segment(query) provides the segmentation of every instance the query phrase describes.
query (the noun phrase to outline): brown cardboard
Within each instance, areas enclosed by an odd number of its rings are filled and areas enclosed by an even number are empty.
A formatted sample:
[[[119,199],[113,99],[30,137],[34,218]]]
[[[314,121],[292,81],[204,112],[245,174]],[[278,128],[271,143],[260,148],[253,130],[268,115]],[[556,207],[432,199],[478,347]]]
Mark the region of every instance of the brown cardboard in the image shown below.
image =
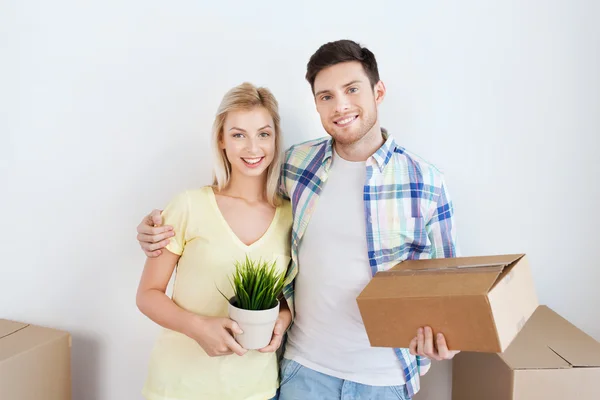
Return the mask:
[[[542,399],[547,400],[580,399],[584,400],[600,399],[600,344],[546,306],[540,306],[504,353],[499,354],[469,353],[460,353],[453,359],[453,400],[523,400]]]
[[[0,319],[0,399],[13,400],[71,400],[70,361],[71,338],[68,332],[8,320]]]
[[[444,333],[449,349],[455,350],[497,353],[505,350],[537,307],[538,301],[527,257],[523,254],[509,255],[449,258],[405,261],[384,272],[378,272],[357,298],[359,308],[371,345],[375,347],[408,347],[419,327],[430,326],[435,333]]]

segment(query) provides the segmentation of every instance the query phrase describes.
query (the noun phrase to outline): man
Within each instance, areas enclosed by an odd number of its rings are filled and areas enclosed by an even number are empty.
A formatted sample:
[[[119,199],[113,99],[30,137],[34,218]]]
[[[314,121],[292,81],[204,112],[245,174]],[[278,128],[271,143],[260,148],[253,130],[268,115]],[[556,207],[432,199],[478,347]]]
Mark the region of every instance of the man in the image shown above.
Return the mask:
[[[292,239],[292,263],[288,272],[284,294],[294,315],[281,367],[281,399],[411,399],[419,389],[419,377],[428,371],[432,359],[451,359],[457,352],[448,350],[443,335],[433,338],[430,327],[420,328],[408,349],[375,348],[370,346],[355,299],[376,272],[388,269],[400,262],[409,259],[457,256],[452,206],[442,175],[435,167],[404,149],[379,125],[378,108],[387,92],[379,76],[376,59],[372,52],[349,39],[322,45],[308,61],[306,79],[310,84],[321,121],[330,138],[314,140],[293,146],[287,151],[281,177],[281,194],[291,200],[294,216]],[[168,227],[152,227],[161,224],[160,213],[156,210],[138,226],[138,239],[147,255],[152,256],[165,245],[169,234]],[[282,335],[286,327],[277,325],[275,335]]]

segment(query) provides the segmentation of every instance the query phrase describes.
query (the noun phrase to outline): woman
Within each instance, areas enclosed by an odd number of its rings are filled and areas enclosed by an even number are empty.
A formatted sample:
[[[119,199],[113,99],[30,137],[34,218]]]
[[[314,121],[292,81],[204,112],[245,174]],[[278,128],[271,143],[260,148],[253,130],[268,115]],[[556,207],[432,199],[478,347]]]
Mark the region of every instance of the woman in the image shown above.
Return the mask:
[[[138,289],[137,304],[142,312],[164,328],[154,347],[143,393],[148,400],[236,399],[259,400],[275,398],[278,386],[277,349],[281,343],[281,338],[291,321],[291,314],[284,301],[281,308],[272,341],[266,348],[256,351],[246,351],[233,339],[232,332],[241,333],[239,326],[228,318],[228,305],[219,289],[229,296],[233,294],[228,278],[235,269],[234,262],[249,257],[276,261],[277,268],[282,271],[286,269],[290,260],[291,206],[277,196],[277,185],[281,162],[280,120],[277,101],[269,90],[245,83],[230,90],[223,98],[213,126],[213,147],[216,157],[213,186],[187,191],[174,197],[162,214],[163,222],[173,227],[174,235],[166,248],[158,257],[147,259]],[[177,265],[177,270],[172,299],[166,295],[166,288]]]

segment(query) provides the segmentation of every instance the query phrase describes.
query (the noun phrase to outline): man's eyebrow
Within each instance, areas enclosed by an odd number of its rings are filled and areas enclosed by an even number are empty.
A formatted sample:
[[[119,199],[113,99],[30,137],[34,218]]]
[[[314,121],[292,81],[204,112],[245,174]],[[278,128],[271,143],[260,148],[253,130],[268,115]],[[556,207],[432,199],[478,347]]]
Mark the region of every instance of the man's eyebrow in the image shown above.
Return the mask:
[[[348,87],[357,83],[361,83],[363,81],[359,80],[354,80],[348,83],[343,86],[344,88]]]
[[[315,97],[319,96],[323,94],[331,92],[328,90],[322,90],[320,91],[316,93],[315,92]]]

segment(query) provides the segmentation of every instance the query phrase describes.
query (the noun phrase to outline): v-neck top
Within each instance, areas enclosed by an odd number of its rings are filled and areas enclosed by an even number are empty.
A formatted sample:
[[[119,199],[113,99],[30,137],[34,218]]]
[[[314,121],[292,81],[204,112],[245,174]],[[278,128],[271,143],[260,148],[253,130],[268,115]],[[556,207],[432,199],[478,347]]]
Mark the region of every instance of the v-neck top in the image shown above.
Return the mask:
[[[271,223],[263,236],[250,245],[244,244],[230,228],[218,207],[212,188],[208,186],[200,189],[186,191],[176,196],[163,211],[163,224],[173,226],[175,234],[167,248],[170,252],[180,255],[173,287],[172,299],[181,308],[205,316],[228,317],[228,303],[218,290],[230,298],[233,294],[229,278],[235,270],[235,261],[248,257],[276,263],[277,270],[285,271],[291,259],[290,253],[292,214],[289,202],[284,202],[276,211]],[[275,353],[261,353],[257,351],[249,351],[242,357],[236,355],[209,357],[195,341],[185,335],[164,328],[155,344],[151,357],[148,376],[143,392],[148,400],[185,399],[244,399],[249,400],[270,398],[275,395],[278,384],[277,360]]]
[[[245,251],[248,251],[253,248],[260,246],[262,242],[269,240],[270,235],[274,229],[272,229],[278,222],[280,213],[283,207],[276,208],[274,216],[271,221],[267,229],[260,238],[251,244],[247,244],[241,241],[239,238],[231,228],[229,224],[223,215],[218,205],[214,190],[210,190],[208,194],[209,199],[212,205],[215,209],[216,214],[226,230],[230,233],[232,239],[239,247]]]

